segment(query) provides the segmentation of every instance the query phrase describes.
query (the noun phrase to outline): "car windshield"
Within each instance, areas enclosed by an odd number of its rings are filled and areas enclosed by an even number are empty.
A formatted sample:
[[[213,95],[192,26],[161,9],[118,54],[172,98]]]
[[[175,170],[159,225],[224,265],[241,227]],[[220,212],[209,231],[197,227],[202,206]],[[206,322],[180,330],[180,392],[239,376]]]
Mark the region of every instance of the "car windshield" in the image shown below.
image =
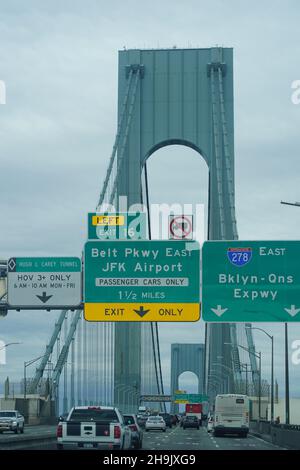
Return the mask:
[[[16,412],[2,411],[0,413],[0,418],[5,417],[14,417],[16,416]]]
[[[69,421],[96,421],[115,422],[119,422],[118,416],[114,410],[106,410],[94,408],[90,408],[92,409],[74,409],[70,418]]]
[[[151,417],[147,419],[150,421],[161,421],[164,419],[160,417]]]

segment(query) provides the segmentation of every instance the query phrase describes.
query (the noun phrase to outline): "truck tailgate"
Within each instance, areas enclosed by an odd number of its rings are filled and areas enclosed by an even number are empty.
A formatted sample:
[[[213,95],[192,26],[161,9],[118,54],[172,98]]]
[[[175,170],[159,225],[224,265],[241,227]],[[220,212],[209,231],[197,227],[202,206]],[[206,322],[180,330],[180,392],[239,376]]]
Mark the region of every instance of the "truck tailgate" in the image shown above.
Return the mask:
[[[64,428],[63,439],[70,440],[78,442],[108,442],[113,440],[113,426],[110,425],[110,423],[92,422],[66,422]]]

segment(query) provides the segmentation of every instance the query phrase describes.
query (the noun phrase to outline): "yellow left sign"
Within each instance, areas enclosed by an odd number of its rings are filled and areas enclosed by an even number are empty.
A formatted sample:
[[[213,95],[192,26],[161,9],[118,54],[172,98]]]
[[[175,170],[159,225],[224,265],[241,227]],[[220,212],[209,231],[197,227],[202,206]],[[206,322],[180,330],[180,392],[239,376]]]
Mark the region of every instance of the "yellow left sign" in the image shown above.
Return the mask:
[[[194,322],[200,320],[200,303],[167,303],[163,304],[155,303],[122,303],[84,303],[84,314],[85,320],[90,321],[128,322]]]
[[[123,226],[125,223],[125,218],[123,215],[117,216],[97,215],[93,215],[92,218],[92,225],[95,226]]]

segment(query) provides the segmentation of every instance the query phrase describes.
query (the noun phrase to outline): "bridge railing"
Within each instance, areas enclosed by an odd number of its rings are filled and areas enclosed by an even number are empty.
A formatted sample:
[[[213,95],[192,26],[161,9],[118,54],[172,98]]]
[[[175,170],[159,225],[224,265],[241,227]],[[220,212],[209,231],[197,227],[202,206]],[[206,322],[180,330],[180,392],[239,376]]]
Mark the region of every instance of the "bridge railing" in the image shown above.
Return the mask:
[[[300,449],[300,425],[286,424],[279,424],[271,423],[268,421],[250,421],[250,430],[254,435],[256,434],[262,437],[266,437],[269,436],[269,441],[278,446],[285,448],[296,449]]]

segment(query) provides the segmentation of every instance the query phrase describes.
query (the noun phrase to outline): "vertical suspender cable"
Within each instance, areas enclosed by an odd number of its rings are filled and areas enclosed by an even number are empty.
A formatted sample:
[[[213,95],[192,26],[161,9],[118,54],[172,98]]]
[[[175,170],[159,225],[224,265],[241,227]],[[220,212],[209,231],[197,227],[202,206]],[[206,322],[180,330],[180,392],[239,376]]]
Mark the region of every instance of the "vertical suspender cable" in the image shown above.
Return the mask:
[[[63,413],[67,414],[68,410],[67,391],[68,391],[67,382],[67,370],[68,370],[67,366],[67,362],[65,362],[64,367],[64,385],[63,404]],[[68,329],[68,315],[66,312],[64,327],[64,344],[66,341]]]
[[[99,322],[97,322],[96,329],[96,354],[94,360],[94,368],[96,371],[96,375],[95,394],[95,398],[96,404],[99,404],[99,371],[98,367],[99,359]]]
[[[75,337],[74,337],[71,344],[71,370],[70,385],[70,389],[71,401],[70,406],[71,408],[75,406]]]
[[[82,369],[82,317],[81,317],[78,323],[77,334],[77,403],[80,407],[82,404],[82,397],[81,388],[82,382],[81,384],[82,373],[81,375]]]
[[[87,323],[85,320],[83,323],[83,399],[84,405],[87,405],[87,360],[86,362],[87,356]]]
[[[158,374],[156,360],[156,355],[154,352],[155,369],[157,380],[158,393],[164,394],[163,380],[162,377],[161,361],[159,341],[158,325],[156,321],[154,324],[156,336],[157,352],[157,359],[159,370],[159,377]],[[151,240],[151,221],[150,212],[149,193],[148,180],[147,165],[146,161],[144,166],[145,172],[145,179],[146,201],[147,206],[148,224],[148,230],[149,240]],[[154,345],[153,328],[153,324],[151,321],[151,329],[153,340]],[[166,406],[164,401],[163,404],[164,411],[166,411]]]
[[[104,405],[107,405],[106,395],[107,381],[107,335],[106,333],[107,325],[105,322],[103,326],[104,328]]]

